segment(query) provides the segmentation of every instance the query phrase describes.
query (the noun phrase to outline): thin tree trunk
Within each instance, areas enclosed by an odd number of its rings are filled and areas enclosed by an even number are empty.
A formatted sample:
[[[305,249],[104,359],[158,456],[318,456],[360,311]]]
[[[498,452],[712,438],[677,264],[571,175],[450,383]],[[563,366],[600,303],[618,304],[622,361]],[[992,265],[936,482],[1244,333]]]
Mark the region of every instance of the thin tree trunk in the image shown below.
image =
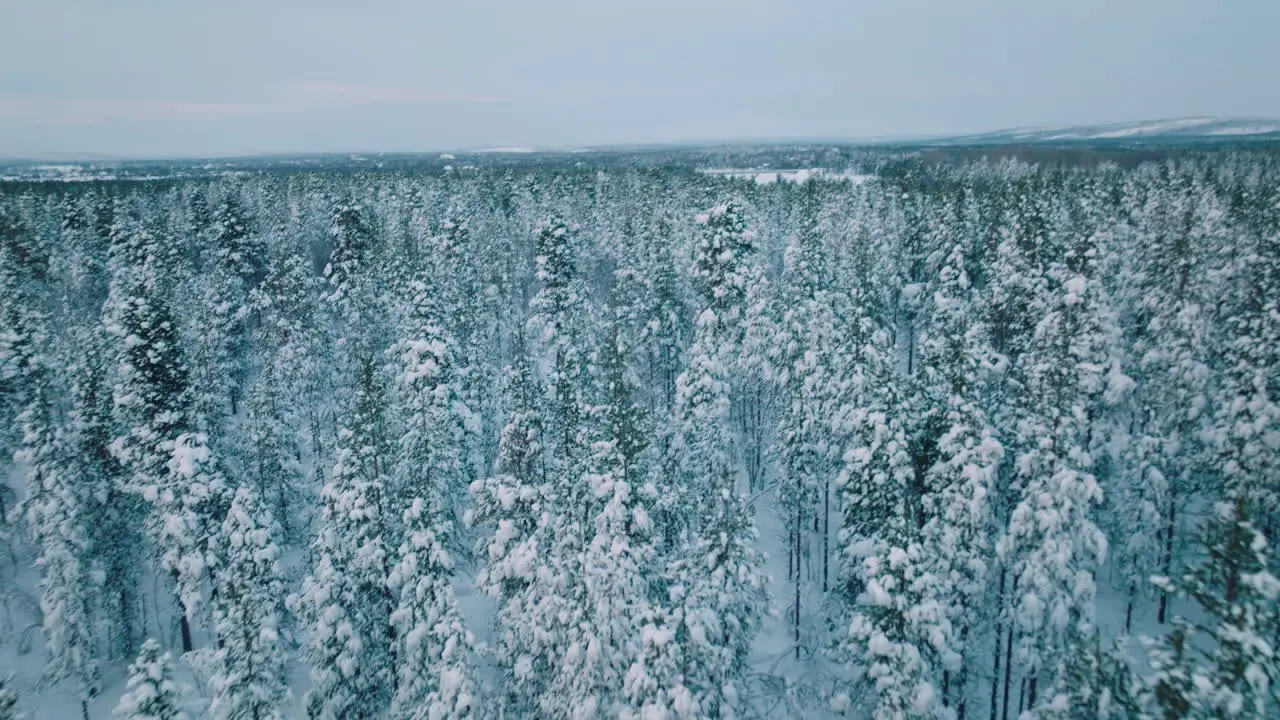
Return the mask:
[[[998,694],[1000,685],[1001,642],[1004,631],[1002,626],[997,625],[996,632],[993,655],[993,667],[992,680],[990,694],[990,705],[989,720],[997,720],[999,712]]]
[[[193,651],[193,643],[190,623],[185,606],[176,589],[175,592],[175,597],[179,615],[181,638],[183,654],[184,653]],[[175,584],[179,582],[179,573],[176,570],[171,573]]]
[[[794,586],[794,634],[795,648],[794,652],[797,660],[800,656],[801,591],[801,575],[802,557],[801,553],[802,519],[800,496],[801,483],[799,474],[797,474],[797,495],[794,538],[795,571]]]
[[[180,628],[183,653],[191,652],[193,649],[193,643],[190,623],[184,611],[180,615]]]
[[[1163,563],[1163,572],[1166,577],[1170,575],[1172,570],[1174,531],[1176,520],[1175,505],[1171,498],[1169,506],[1167,522],[1165,530],[1165,539]],[[1158,623],[1165,625],[1168,605],[1168,594],[1162,591],[1160,597],[1157,618]]]
[[[1009,626],[1006,645],[1004,675],[1003,682],[1003,709],[1002,716],[1003,720],[1008,720],[1009,714],[1011,675],[1012,648],[1014,641],[1015,630]]]
[[[1132,618],[1136,588],[1132,582],[1129,587],[1129,594],[1126,607],[1125,626],[1125,635],[1129,634],[1131,631]]]
[[[964,720],[966,714],[967,696],[967,682],[968,664],[962,654],[960,667],[956,674],[953,696],[955,700],[957,720]],[[966,625],[961,631],[960,635],[962,648],[966,648],[970,628]]]
[[[823,519],[822,542],[822,590],[824,594],[829,591],[829,547],[830,525],[830,499],[829,482],[824,475],[823,488]]]
[[[998,695],[1001,665],[1001,642],[1004,632],[1004,628],[997,615],[995,640],[993,652],[993,663],[992,682],[990,696],[990,720],[997,720],[999,708]],[[995,606],[998,610],[1002,606],[1007,570],[1002,567],[998,586]]]

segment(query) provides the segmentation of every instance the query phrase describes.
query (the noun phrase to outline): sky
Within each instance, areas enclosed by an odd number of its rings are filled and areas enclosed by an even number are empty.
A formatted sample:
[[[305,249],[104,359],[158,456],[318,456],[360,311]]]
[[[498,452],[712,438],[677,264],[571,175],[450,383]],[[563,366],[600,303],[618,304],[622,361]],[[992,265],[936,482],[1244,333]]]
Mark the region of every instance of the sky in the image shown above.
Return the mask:
[[[433,151],[490,147],[580,147],[610,144],[759,139],[860,139],[978,132],[1009,127],[1110,122],[1190,116],[1280,117],[1280,2],[1265,0],[411,0],[0,0],[0,156],[194,157],[272,153]]]

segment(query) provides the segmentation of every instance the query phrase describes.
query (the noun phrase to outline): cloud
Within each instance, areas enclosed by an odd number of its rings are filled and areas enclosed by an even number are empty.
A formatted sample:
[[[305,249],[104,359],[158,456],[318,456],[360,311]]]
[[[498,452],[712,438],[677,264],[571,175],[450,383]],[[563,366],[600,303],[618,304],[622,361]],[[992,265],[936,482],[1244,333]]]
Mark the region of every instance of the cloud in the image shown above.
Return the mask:
[[[426,93],[411,89],[379,87],[354,84],[323,82],[312,82],[299,85],[291,89],[294,96],[290,102],[298,104],[329,104],[360,105],[390,103],[439,102],[482,103],[503,102],[511,99],[505,96],[489,94],[470,94]]]
[[[127,100],[68,98],[0,98],[0,118],[26,119],[55,124],[89,124],[112,119],[141,120],[205,120],[247,116],[259,114],[261,106],[249,103],[228,103],[161,100]]]
[[[41,123],[65,125],[87,125],[109,120],[150,121],[204,121],[255,116],[304,113],[326,107],[429,103],[488,103],[503,102],[509,99],[499,95],[431,93],[410,89],[381,87],[329,82],[311,82],[284,87],[273,99],[253,102],[218,102],[148,99],[0,97],[0,119],[23,119]]]

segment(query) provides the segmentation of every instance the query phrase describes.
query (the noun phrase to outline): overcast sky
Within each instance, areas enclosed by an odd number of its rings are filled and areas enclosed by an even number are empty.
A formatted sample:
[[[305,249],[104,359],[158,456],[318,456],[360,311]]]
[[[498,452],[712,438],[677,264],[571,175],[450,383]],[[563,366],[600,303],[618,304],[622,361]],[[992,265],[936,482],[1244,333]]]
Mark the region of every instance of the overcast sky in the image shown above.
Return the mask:
[[[613,143],[764,138],[849,138],[971,132],[1015,126],[1135,120],[1194,115],[1280,117],[1280,1],[1274,0],[609,0],[215,0],[0,0],[0,155],[78,153],[157,157],[316,151],[405,151],[497,146],[578,146]]]

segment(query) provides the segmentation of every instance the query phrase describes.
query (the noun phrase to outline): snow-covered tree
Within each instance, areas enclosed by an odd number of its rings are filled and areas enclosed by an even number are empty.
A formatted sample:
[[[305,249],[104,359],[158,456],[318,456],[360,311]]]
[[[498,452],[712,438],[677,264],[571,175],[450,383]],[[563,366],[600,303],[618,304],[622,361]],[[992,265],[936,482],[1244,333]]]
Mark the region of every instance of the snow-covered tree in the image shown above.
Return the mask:
[[[837,410],[837,384],[835,374],[838,322],[835,316],[838,300],[830,279],[822,243],[816,227],[806,226],[790,238],[784,257],[782,316],[774,342],[778,355],[775,381],[782,393],[775,450],[785,479],[779,487],[789,536],[789,570],[793,584],[791,615],[796,656],[802,652],[802,566],[806,557],[818,555],[816,563],[824,592],[829,585],[828,553],[830,542],[830,486],[835,477],[838,443],[834,442],[830,419]],[[821,542],[816,550],[809,548],[811,530],[821,527]],[[814,561],[810,560],[810,572],[815,572]]]
[[[1027,676],[1027,705],[1034,708],[1042,701],[1052,706],[1067,688],[1061,665],[1054,671],[1054,659],[1093,638],[1095,586],[1094,573],[1106,554],[1107,540],[1094,521],[1094,507],[1102,501],[1102,491],[1094,474],[1089,438],[1091,417],[1098,411],[1105,387],[1103,374],[1109,364],[1100,324],[1101,290],[1091,278],[1062,265],[1053,268],[1050,305],[1025,354],[1029,411],[1018,430],[1020,444],[1027,449],[1016,459],[1017,500],[998,550],[1011,569],[1012,587],[1011,619],[1020,632],[1017,657]],[[1051,672],[1042,695],[1039,676]]]
[[[47,378],[36,385],[31,403],[19,418],[23,432],[22,447],[16,457],[27,464],[29,475],[28,497],[22,509],[37,548],[36,564],[41,570],[40,605],[48,650],[47,676],[51,682],[69,678],[75,681],[83,710],[97,690],[97,659],[94,619],[99,581],[90,536],[93,517],[92,498],[85,493],[94,487],[75,475],[78,467],[74,452],[78,443],[67,435],[76,432],[75,424],[65,431],[54,415],[53,400],[48,396],[52,390]]]
[[[1157,577],[1157,582],[1170,592],[1195,602],[1203,618],[1194,621],[1180,620],[1169,634],[1159,639],[1146,638],[1153,672],[1140,695],[1146,712],[1153,718],[1186,717],[1269,717],[1280,707],[1280,658],[1275,647],[1280,631],[1280,579],[1270,570],[1267,541],[1252,524],[1248,500],[1241,495],[1232,503],[1218,503],[1201,533],[1204,557],[1177,578]]]
[[[729,436],[729,378],[733,349],[740,346],[741,303],[745,301],[745,274],[741,268],[751,244],[735,205],[715,207],[704,219],[706,229],[695,254],[695,275],[700,277],[705,305],[695,325],[693,343],[686,355],[686,368],[677,380],[675,439],[670,450],[676,455],[675,477],[669,480],[680,503],[671,514],[675,528],[667,532],[682,540],[667,570],[669,587],[667,599],[680,621],[675,634],[685,687],[691,695],[695,714],[708,717],[731,717],[742,701],[747,653],[767,610],[768,597],[761,553],[754,545],[757,536],[752,507],[740,495]]]
[[[454,561],[444,543],[450,523],[420,498],[415,498],[404,515],[405,538],[399,550],[400,560],[387,581],[398,597],[398,603],[390,619],[396,629],[395,655],[398,678],[397,689],[391,704],[391,717],[409,720],[447,720],[484,717],[485,712],[474,665],[474,642],[461,617],[452,587]]]
[[[395,600],[387,583],[393,561],[388,543],[387,489],[388,451],[380,382],[371,360],[363,362],[355,396],[339,433],[335,463],[321,492],[318,534],[312,544],[316,565],[305,581],[297,603],[310,628],[308,655],[312,665],[313,686],[307,696],[307,713],[312,718],[372,717],[385,711],[396,688],[391,656],[395,634],[390,619]]]
[[[473,482],[471,489],[474,504],[469,516],[470,523],[477,526],[489,526],[492,534],[479,540],[477,553],[484,561],[475,583],[496,600],[498,605],[495,620],[497,635],[495,654],[498,665],[509,675],[507,692],[503,702],[514,712],[528,711],[535,699],[522,688],[530,679],[532,657],[544,638],[521,629],[530,621],[524,599],[538,572],[537,565],[547,543],[546,524],[552,505],[543,444],[542,396],[523,348],[517,348],[515,367],[508,369],[511,406],[508,422],[502,430],[494,476]]]
[[[919,499],[907,430],[901,414],[906,400],[891,355],[892,345],[886,332],[877,329],[856,352],[862,361],[846,380],[846,397],[853,399],[835,419],[835,427],[846,440],[842,469],[836,479],[843,515],[838,539],[839,591],[843,613],[838,617],[843,626],[834,636],[834,654],[854,667],[874,689],[871,712],[880,717],[906,717],[910,711],[927,716],[941,697],[920,621],[929,619],[934,625],[943,620],[943,609],[936,602],[922,608],[924,586],[931,580],[919,540]],[[843,691],[837,697],[847,697],[852,693]]]
[[[192,647],[189,617],[197,610],[208,559],[203,554],[212,530],[220,519],[222,483],[202,433],[187,433],[188,370],[182,355],[176,325],[160,288],[159,269],[156,265],[157,241],[145,228],[125,226],[114,228],[111,295],[105,308],[107,328],[119,345],[114,401],[122,432],[112,443],[111,452],[127,471],[121,483],[126,490],[139,494],[149,506],[146,526],[163,567],[177,582],[185,651]]]
[[[141,633],[139,576],[145,557],[144,527],[147,508],[145,500],[123,488],[120,479],[122,468],[110,451],[115,432],[112,420],[112,390],[108,383],[107,353],[103,348],[101,333],[96,330],[83,340],[85,355],[70,369],[72,406],[68,414],[70,457],[80,496],[88,505],[84,521],[93,562],[91,569],[102,572],[97,586],[100,593],[99,638],[105,640],[104,654],[107,659],[131,659],[136,653]]]
[[[1280,473],[1280,383],[1276,379],[1280,372],[1280,286],[1280,196],[1273,193],[1270,220],[1255,238],[1245,241],[1233,264],[1233,274],[1237,276],[1237,298],[1228,303],[1224,374],[1216,422],[1219,453],[1223,462],[1225,490],[1229,495],[1246,494],[1254,508],[1272,508],[1280,504],[1280,494],[1275,479]],[[1272,540],[1280,535],[1280,522],[1274,512],[1257,516],[1258,525]],[[1225,242],[1235,244],[1234,238]]]
[[[142,646],[137,658],[130,667],[127,688],[113,713],[124,720],[187,720],[189,716],[184,709],[185,693],[173,676],[171,655],[167,651],[163,652],[158,642],[149,638]]]
[[[593,500],[589,539],[582,562],[585,611],[552,684],[551,695],[557,699],[557,712],[579,718],[612,717],[627,707],[622,680],[640,656],[641,620],[649,610],[650,577],[655,557],[651,520],[647,510],[653,494],[643,454],[647,444],[645,420],[634,400],[634,388],[626,364],[627,353],[618,325],[613,326],[607,342],[602,363],[604,397],[590,412],[591,437],[581,482],[587,487]]]
[[[442,527],[438,533],[440,541],[455,551],[461,548],[456,537],[450,537],[460,516],[456,509],[458,497],[468,485],[469,478],[462,451],[464,434],[474,427],[473,415],[462,401],[455,368],[457,354],[456,341],[443,325],[440,302],[425,283],[415,282],[408,287],[412,297],[401,341],[391,349],[397,364],[396,388],[403,424],[394,471],[396,493],[405,498],[422,498],[441,520],[448,520],[448,532]]]
[[[988,352],[984,346],[984,327],[976,321],[966,266],[964,244],[954,245],[940,270],[933,306],[932,326],[921,347],[921,367],[932,401],[939,406],[942,432],[937,441],[934,463],[925,471],[922,505],[923,524],[920,539],[923,557],[928,559],[926,595],[946,613],[942,626],[951,630],[931,637],[931,646],[946,672],[947,703],[963,705],[967,698],[967,668],[974,660],[969,654],[970,631],[981,621],[974,614],[986,591],[989,569],[994,559],[992,502],[1003,449],[981,406],[983,364]]]
[[[547,408],[547,444],[563,484],[574,474],[568,463],[578,452],[581,415],[587,403],[590,361],[586,346],[589,321],[587,317],[586,291],[577,266],[577,236],[561,218],[553,217],[539,225],[536,235],[536,276],[539,283],[538,293],[531,299],[529,325],[544,387],[550,398]]]
[[[669,568],[669,602],[677,608],[681,621],[675,636],[681,660],[682,675],[680,687],[664,689],[670,692],[683,688],[691,694],[695,715],[702,717],[735,717],[744,700],[747,662],[751,647],[769,609],[768,579],[763,570],[763,557],[756,545],[758,538],[751,507],[730,488],[718,488],[719,498],[708,521],[699,529],[697,538]]]
[[[282,707],[288,698],[286,640],[283,635],[284,607],[284,583],[280,564],[279,529],[257,492],[242,486],[235,493],[218,539],[218,554],[222,556],[222,563],[216,572],[215,629],[221,642],[215,654],[216,671],[211,683],[214,693],[210,713],[213,718],[268,720],[284,717]]]

